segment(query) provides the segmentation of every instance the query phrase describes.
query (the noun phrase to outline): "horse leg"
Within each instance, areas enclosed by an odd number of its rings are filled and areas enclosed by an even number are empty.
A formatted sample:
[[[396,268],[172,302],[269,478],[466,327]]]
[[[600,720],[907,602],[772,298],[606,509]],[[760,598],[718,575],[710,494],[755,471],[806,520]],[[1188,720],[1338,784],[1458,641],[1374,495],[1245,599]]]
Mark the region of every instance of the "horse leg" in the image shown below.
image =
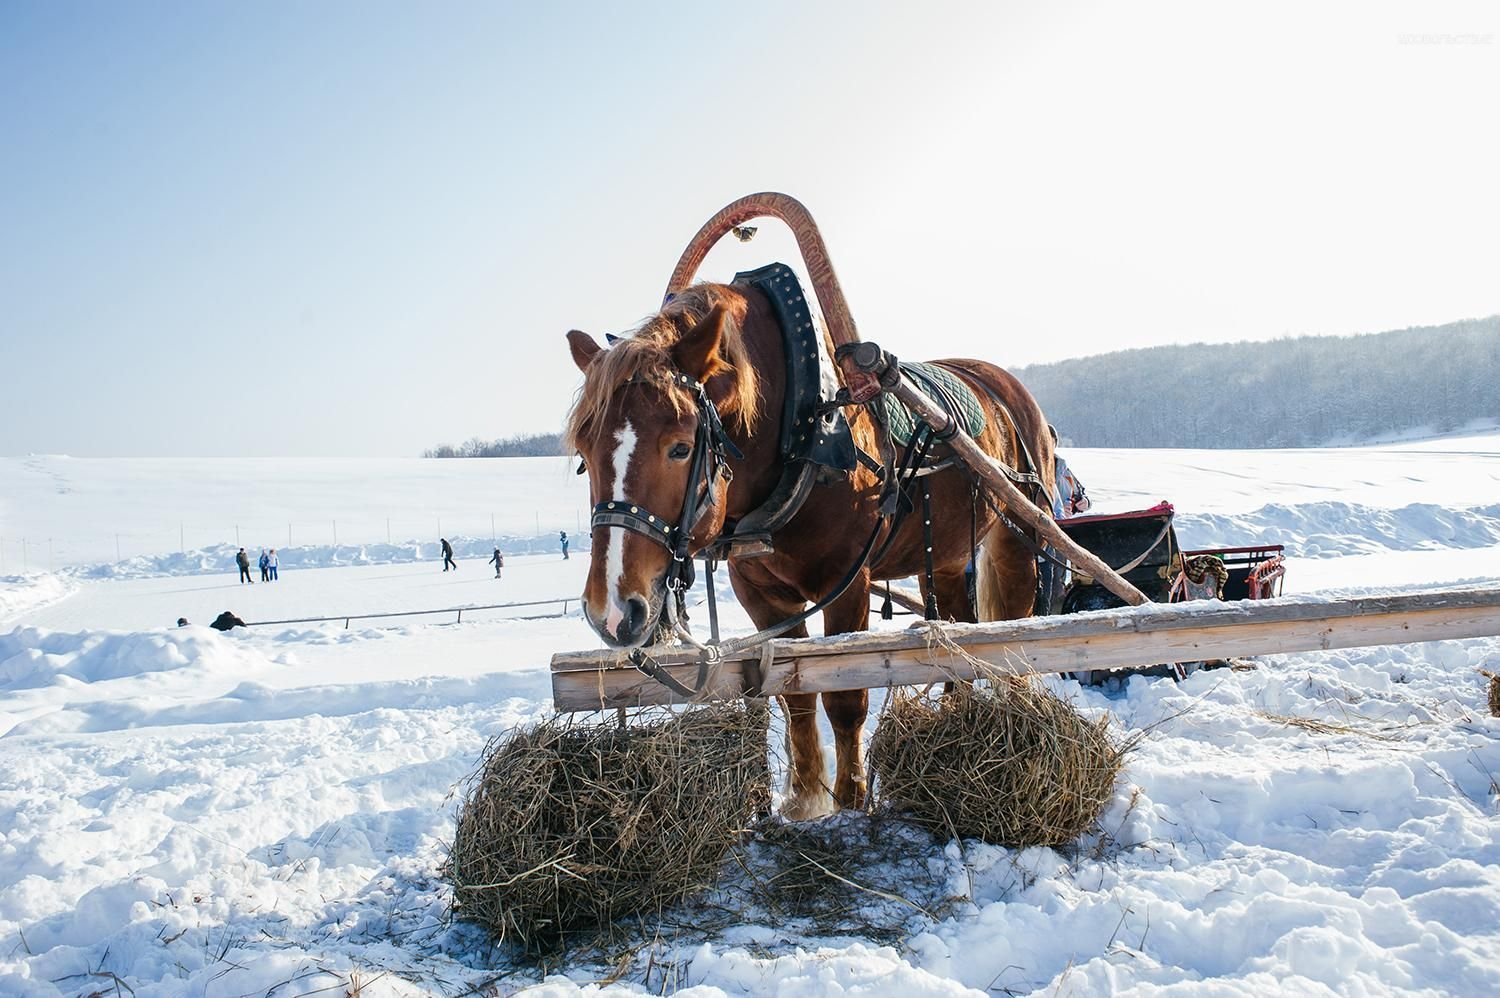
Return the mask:
[[[806,821],[826,816],[836,810],[826,782],[825,767],[817,725],[817,693],[782,694],[780,700],[787,722],[788,774],[785,798],[780,813],[790,821]]]
[[[787,729],[788,777],[781,813],[790,820],[803,821],[825,816],[834,810],[825,777],[825,769],[817,725],[817,693],[779,695]],[[740,602],[759,630],[800,613],[806,603],[789,588],[770,579],[748,579],[731,563],[730,578]],[[805,637],[809,634],[804,623],[786,632],[788,637]]]
[[[977,620],[976,607],[971,605],[968,592],[968,583],[964,566],[956,569],[934,568],[932,589],[935,597],[940,619],[973,624]],[[925,576],[919,576],[919,584],[925,602],[928,589]],[[944,694],[952,693],[955,686],[953,681],[943,683]]]
[[[977,622],[976,608],[970,605],[966,574],[962,565],[956,568],[935,568],[933,590],[941,619],[967,623]],[[925,578],[919,575],[919,583],[925,601],[927,590]]]
[[[866,803],[867,783],[863,752],[863,732],[868,713],[868,690],[825,691],[821,698],[834,735],[836,771],[833,793],[835,804],[842,809],[862,809]],[[825,635],[867,630],[869,610],[869,580],[866,574],[824,611]]]

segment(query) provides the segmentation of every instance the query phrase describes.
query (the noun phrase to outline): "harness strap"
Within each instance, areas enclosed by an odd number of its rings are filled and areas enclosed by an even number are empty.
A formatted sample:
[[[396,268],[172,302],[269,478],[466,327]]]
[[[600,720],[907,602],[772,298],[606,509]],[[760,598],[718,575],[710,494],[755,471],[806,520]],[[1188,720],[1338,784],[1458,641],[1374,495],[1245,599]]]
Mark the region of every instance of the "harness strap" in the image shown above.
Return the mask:
[[[620,500],[614,500],[596,504],[591,519],[591,527],[621,527],[648,537],[671,548],[676,540],[677,528],[662,518],[647,512],[640,507]]]
[[[921,480],[922,487],[924,562],[925,581],[924,614],[926,620],[935,621],[939,619],[939,615],[934,585],[934,577],[930,483],[926,478]]]

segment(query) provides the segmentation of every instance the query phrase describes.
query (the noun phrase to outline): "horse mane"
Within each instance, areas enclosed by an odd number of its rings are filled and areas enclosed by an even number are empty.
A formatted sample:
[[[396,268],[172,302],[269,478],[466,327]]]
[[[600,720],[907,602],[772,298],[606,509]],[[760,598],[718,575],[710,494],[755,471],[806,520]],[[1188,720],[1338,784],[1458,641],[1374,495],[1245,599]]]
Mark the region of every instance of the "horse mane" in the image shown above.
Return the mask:
[[[568,450],[579,450],[582,442],[593,439],[616,389],[633,378],[649,382],[662,390],[678,418],[695,407],[693,396],[672,378],[676,367],[671,350],[718,305],[725,306],[726,318],[718,355],[723,363],[708,379],[717,386],[725,384],[727,393],[713,393],[716,407],[727,424],[745,433],[752,432],[760,414],[759,382],[747,351],[741,328],[748,308],[745,298],[726,286],[706,283],[693,286],[674,297],[659,313],[646,319],[636,329],[593,357],[566,421],[563,442]]]

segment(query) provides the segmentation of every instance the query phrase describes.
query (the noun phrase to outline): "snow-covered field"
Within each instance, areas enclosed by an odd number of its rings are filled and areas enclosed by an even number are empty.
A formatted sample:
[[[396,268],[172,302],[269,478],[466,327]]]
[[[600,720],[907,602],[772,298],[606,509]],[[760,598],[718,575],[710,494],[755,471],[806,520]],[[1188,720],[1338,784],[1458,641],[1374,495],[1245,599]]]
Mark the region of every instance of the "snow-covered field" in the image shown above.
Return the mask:
[[[731,925],[662,929],[635,952],[582,955],[543,978],[447,915],[448,892],[438,875],[453,822],[451,791],[491,735],[547,712],[550,652],[598,645],[577,613],[522,620],[532,610],[469,610],[458,623],[456,608],[577,596],[587,555],[563,561],[550,543],[587,511],[586,489],[567,461],[107,461],[47,457],[0,460],[0,994],[232,995],[506,993],[535,984],[538,995],[640,992],[933,995],[1151,993],[1500,994],[1500,720],[1488,716],[1479,666],[1500,670],[1500,638],[1265,658],[1253,672],[1202,672],[1180,684],[1137,677],[1115,692],[1048,680],[1087,712],[1112,712],[1124,731],[1146,730],[1097,834],[1062,852],[935,842],[899,867],[906,897],[946,900],[928,916],[870,893],[862,913],[881,933],[778,922],[753,908]],[[1070,451],[1101,512],[1174,501],[1183,543],[1206,546],[1266,539],[1289,545],[1288,592],[1382,592],[1439,585],[1500,583],[1500,435],[1313,451]],[[239,586],[230,559],[237,525],[247,548],[280,547],[279,582]],[[332,622],[275,624],[221,634],[201,625],[226,608],[251,622],[326,615]],[[461,570],[443,574],[433,551],[439,529],[458,539]],[[891,889],[892,868],[856,855],[854,878]],[[494,536],[508,552],[502,580],[483,564]],[[455,613],[348,621],[346,615],[430,609]],[[733,604],[723,609],[730,632],[749,624]]]

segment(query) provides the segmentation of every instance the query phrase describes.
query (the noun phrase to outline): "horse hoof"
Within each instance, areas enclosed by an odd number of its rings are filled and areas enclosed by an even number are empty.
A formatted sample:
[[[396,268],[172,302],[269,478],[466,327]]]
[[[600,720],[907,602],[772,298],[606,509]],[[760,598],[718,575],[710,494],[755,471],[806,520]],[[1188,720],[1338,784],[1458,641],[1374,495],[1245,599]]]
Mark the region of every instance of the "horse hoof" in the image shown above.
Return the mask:
[[[824,792],[819,794],[811,794],[801,797],[789,797],[780,808],[780,815],[787,820],[800,822],[816,820],[833,814],[836,808],[830,795]]]

